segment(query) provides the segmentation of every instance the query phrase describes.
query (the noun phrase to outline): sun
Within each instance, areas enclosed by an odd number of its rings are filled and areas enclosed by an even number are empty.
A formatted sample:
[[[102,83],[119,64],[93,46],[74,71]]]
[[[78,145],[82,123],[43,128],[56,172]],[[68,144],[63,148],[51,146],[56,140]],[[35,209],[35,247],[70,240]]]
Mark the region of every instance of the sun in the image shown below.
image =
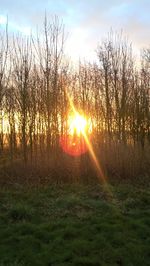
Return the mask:
[[[69,115],[67,121],[67,133],[60,137],[60,144],[64,152],[68,153],[70,155],[75,156],[79,156],[87,152],[88,151],[88,147],[86,139],[88,138],[89,139],[91,135],[92,131],[91,124],[91,120],[84,115],[81,114],[74,109],[74,112]]]
[[[86,118],[78,113],[75,114],[69,117],[68,121],[69,133],[70,135],[74,135],[76,134],[78,136],[82,135],[80,134],[84,135],[86,133],[88,122]]]

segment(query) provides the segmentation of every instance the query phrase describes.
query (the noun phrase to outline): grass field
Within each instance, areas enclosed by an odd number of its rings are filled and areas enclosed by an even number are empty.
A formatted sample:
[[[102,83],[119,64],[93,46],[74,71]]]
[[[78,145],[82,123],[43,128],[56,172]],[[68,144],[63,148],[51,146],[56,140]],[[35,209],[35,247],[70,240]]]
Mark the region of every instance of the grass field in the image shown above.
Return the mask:
[[[15,266],[29,265],[34,266],[39,265],[44,266],[87,265],[96,266],[100,265],[104,266],[108,265],[119,266],[123,265],[128,266],[143,266],[150,265],[150,191],[148,186],[130,184],[124,183],[110,185],[107,187],[103,185],[83,185],[79,184],[65,185],[53,185],[43,188],[26,188],[20,185],[12,187],[0,188],[0,265]]]

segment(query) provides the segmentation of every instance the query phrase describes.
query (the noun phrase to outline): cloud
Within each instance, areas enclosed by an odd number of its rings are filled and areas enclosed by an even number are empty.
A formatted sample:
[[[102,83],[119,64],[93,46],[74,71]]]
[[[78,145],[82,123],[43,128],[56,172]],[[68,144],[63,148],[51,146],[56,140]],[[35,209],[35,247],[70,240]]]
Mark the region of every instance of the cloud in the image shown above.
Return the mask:
[[[6,25],[7,23],[7,17],[3,15],[0,15],[0,25]]]
[[[9,23],[12,30],[18,30],[29,34],[31,27],[32,29],[38,25],[43,25],[43,18],[46,10],[48,18],[55,14],[59,16],[64,21],[66,30],[69,34],[67,48],[68,46],[68,53],[74,54],[77,58],[83,56],[88,58],[94,56],[94,51],[101,39],[105,37],[112,27],[115,31],[119,31],[122,29],[137,48],[150,45],[150,15],[149,17],[150,4],[150,0],[95,0],[89,1],[85,0],[81,1],[73,0],[31,0],[16,0],[12,5],[12,0],[1,0],[0,15],[0,24],[4,24],[6,16],[8,15]]]
[[[8,23],[8,30],[14,32],[19,32],[27,36],[28,35],[30,35],[31,31],[31,27],[24,26],[20,26],[20,25],[12,21],[9,21],[8,17],[3,15],[0,15],[0,26],[3,28],[5,28]]]

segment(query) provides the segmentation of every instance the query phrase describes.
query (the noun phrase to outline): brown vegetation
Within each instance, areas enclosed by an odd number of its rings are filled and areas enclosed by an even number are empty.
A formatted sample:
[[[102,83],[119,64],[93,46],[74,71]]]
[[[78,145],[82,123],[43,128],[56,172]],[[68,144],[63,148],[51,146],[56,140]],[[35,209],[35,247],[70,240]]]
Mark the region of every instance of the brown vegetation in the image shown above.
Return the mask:
[[[133,55],[132,46],[122,36],[111,33],[97,48],[97,63],[80,63],[77,70],[72,70],[64,55],[64,44],[65,40],[63,23],[62,25],[57,17],[50,24],[45,17],[44,30],[36,36],[24,37],[19,36],[13,37],[9,36],[7,26],[5,32],[1,30],[0,43],[0,164],[1,176],[31,177],[36,179],[41,178],[67,181],[82,178],[93,178],[93,167],[88,154],[78,158],[72,158],[62,152],[59,143],[60,136],[68,133],[66,124],[69,107],[66,90],[72,98],[77,109],[81,110],[92,119],[92,144],[106,175],[128,178],[149,174],[150,158],[149,154],[150,136],[150,50],[146,48],[142,54],[140,67],[136,67],[136,61]]]

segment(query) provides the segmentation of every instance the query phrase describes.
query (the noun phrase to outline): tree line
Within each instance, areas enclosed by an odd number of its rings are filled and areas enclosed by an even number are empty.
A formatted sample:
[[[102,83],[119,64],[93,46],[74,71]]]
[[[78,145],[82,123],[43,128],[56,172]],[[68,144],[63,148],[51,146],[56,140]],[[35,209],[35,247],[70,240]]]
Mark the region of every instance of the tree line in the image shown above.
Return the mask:
[[[143,49],[141,53],[141,58],[137,59],[135,58],[131,43],[124,37],[122,33],[111,33],[96,47],[97,61],[95,62],[80,61],[77,68],[72,68],[70,63],[65,55],[64,50],[66,39],[63,23],[56,16],[54,20],[50,21],[45,17],[43,29],[40,33],[33,34],[29,36],[13,35],[8,33],[9,25],[6,25],[5,30],[1,28],[0,41],[0,157],[7,153],[12,161],[19,155],[23,159],[26,164],[28,160],[34,160],[38,156],[44,156],[46,153],[48,157],[60,151],[59,138],[67,133],[67,119],[70,108],[67,93],[69,94],[72,99],[77,110],[81,111],[91,118],[92,128],[92,142],[97,148],[102,142],[105,146],[114,143],[120,143],[134,147],[139,144],[143,149],[150,144],[150,49]]]

